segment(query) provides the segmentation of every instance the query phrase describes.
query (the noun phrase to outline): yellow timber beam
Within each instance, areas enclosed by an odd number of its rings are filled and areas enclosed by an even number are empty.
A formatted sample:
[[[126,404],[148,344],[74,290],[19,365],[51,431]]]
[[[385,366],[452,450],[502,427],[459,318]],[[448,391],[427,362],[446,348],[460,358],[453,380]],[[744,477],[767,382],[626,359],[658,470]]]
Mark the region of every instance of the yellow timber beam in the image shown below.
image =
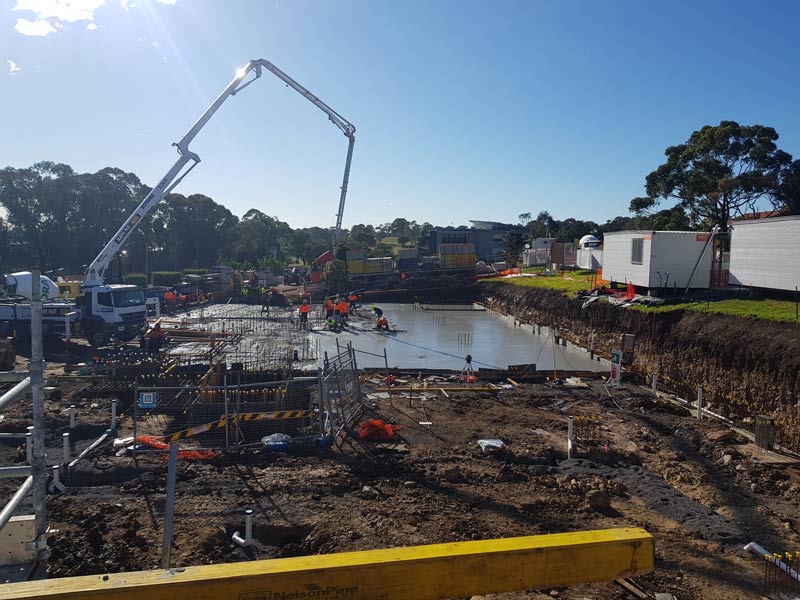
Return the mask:
[[[398,548],[160,570],[55,579],[4,585],[0,586],[0,599],[76,600],[81,599],[130,600],[436,600],[510,591],[573,585],[629,577],[650,572],[654,565],[654,540],[646,530],[635,528],[614,529]]]

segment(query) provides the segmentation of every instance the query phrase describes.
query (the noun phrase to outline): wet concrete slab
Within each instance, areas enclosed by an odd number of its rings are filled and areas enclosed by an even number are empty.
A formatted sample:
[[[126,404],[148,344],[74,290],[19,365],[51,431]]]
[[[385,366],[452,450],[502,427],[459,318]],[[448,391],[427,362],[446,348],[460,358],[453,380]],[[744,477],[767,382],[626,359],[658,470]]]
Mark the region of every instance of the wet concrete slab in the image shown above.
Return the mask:
[[[375,331],[374,320],[367,305],[354,315],[347,330],[340,333],[316,330],[311,335],[320,340],[320,351],[334,353],[337,347],[337,338],[340,347],[350,343],[358,350],[357,359],[360,367],[385,367],[383,355],[385,349],[390,367],[413,368],[437,368],[460,369],[464,367],[466,355],[471,355],[473,368],[505,368],[514,364],[535,363],[540,371],[554,368],[604,372],[609,370],[608,363],[591,358],[588,352],[574,346],[555,346],[552,332],[542,327],[541,336],[529,325],[515,326],[513,318],[485,311],[477,305],[429,306],[422,310],[410,304],[380,304],[381,308],[389,320],[393,331],[387,333]],[[372,356],[363,352],[380,355]]]

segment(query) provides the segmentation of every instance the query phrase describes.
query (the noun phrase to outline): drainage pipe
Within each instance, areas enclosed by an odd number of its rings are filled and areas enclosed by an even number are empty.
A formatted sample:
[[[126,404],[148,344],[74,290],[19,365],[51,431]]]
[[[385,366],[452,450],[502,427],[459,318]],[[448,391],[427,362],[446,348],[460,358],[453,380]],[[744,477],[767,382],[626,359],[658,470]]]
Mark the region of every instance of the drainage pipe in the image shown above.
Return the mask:
[[[19,400],[24,392],[31,386],[31,378],[27,377],[21,381],[0,397],[0,410],[4,409]]]
[[[782,561],[776,558],[774,554],[769,552],[764,548],[755,542],[750,542],[742,548],[763,559],[769,556],[769,560],[793,579],[800,582],[800,574]]]
[[[33,488],[33,476],[28,476],[0,513],[0,530],[6,525],[16,510],[23,500],[30,492]]]

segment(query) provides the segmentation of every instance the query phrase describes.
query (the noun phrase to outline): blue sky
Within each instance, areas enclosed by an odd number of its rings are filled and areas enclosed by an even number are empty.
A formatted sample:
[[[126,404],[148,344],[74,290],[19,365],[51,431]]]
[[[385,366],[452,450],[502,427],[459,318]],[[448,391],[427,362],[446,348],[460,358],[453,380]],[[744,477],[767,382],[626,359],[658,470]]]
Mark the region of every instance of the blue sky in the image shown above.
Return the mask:
[[[626,213],[630,198],[643,194],[644,176],[661,163],[665,147],[685,141],[694,129],[728,119],[776,127],[782,149],[800,157],[799,2],[504,1],[500,2],[435,1],[85,0],[0,0],[0,112],[3,124],[0,142],[0,166],[24,167],[43,159],[64,162],[83,172],[112,165],[137,174],[148,185],[157,182],[177,158],[170,144],[178,139],[250,58],[265,58],[275,63],[356,125],[357,139],[344,224],[387,222],[398,216],[445,225],[467,223],[468,219],[515,221],[519,213],[547,210],[557,218],[573,217],[601,221]],[[315,107],[269,74],[227,102],[191,146],[204,160],[175,191],[208,194],[240,215],[253,206],[294,226],[333,225],[347,140]]]

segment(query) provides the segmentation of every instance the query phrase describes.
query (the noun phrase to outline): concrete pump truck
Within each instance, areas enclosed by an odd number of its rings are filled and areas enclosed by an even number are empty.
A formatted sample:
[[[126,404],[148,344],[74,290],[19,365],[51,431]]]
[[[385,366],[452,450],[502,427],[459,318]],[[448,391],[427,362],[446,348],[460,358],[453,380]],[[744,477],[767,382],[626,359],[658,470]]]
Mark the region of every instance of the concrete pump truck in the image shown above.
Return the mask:
[[[52,300],[49,294],[43,297],[43,335],[69,336],[73,332],[82,334],[94,347],[104,346],[113,338],[122,341],[132,340],[146,323],[146,309],[144,295],[141,289],[132,285],[104,284],[104,275],[111,262],[140,223],[151,214],[153,210],[189,173],[202,159],[188,148],[191,142],[225,101],[261,77],[263,69],[269,71],[322,110],[349,140],[333,239],[334,243],[341,229],[355,137],[355,127],[308,90],[266,59],[257,59],[238,70],[234,78],[175,146],[180,157],[166,174],[141,202],[89,266],[79,296],[73,301]],[[21,290],[30,289],[31,272],[21,272],[6,277],[5,295],[0,288],[0,335],[14,334],[18,337],[29,337],[31,316],[30,293],[27,298]],[[55,289],[55,284],[45,276],[41,289]]]

